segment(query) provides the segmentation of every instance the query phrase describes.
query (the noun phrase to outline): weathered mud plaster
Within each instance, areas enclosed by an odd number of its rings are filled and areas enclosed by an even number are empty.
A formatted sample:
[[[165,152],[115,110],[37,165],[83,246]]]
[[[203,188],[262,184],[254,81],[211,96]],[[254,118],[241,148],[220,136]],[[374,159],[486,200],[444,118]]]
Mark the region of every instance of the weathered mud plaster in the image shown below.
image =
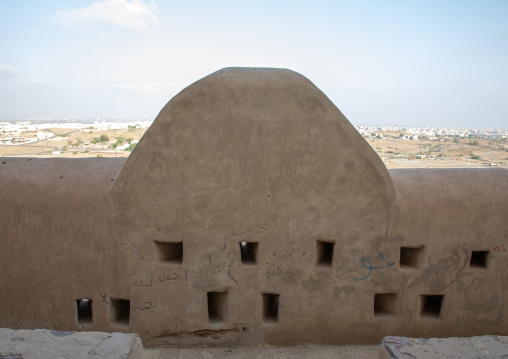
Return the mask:
[[[386,334],[418,337],[499,334],[507,333],[507,294],[508,171],[500,169],[476,170],[412,170],[388,172],[381,160],[328,98],[306,78],[290,70],[227,68],[212,74],[186,88],[164,107],[127,161],[102,159],[78,160],[3,159],[0,165],[1,223],[0,326],[19,329],[46,328],[64,330],[124,331],[138,333],[146,346],[237,346],[364,343],[378,343]]]

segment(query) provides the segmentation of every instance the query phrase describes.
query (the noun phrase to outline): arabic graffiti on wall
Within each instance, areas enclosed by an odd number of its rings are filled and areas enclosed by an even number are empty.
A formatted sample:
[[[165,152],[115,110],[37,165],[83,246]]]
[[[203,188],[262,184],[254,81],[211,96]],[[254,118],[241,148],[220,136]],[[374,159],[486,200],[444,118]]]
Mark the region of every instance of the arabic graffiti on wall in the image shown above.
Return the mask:
[[[371,274],[373,270],[375,270],[389,267],[393,266],[396,262],[388,262],[381,253],[379,253],[379,257],[384,264],[375,266],[373,265],[372,264],[370,260],[366,258],[362,258],[360,261],[361,266],[369,271],[367,273],[364,277],[360,278],[354,278],[355,281],[361,281],[367,279]]]

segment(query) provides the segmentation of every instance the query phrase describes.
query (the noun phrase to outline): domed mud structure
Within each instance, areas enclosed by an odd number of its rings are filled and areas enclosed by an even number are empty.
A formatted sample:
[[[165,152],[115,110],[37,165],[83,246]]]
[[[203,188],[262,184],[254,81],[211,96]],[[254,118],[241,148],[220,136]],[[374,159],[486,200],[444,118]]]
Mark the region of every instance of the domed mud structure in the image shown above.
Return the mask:
[[[227,68],[207,76],[182,91],[165,106],[128,159],[4,159],[0,167],[2,267],[0,278],[0,327],[137,332],[147,346],[233,346],[376,343],[385,335],[422,336],[466,336],[508,332],[507,309],[507,264],[508,172],[502,169],[470,170],[387,170],[381,160],[331,101],[306,78],[290,70]]]

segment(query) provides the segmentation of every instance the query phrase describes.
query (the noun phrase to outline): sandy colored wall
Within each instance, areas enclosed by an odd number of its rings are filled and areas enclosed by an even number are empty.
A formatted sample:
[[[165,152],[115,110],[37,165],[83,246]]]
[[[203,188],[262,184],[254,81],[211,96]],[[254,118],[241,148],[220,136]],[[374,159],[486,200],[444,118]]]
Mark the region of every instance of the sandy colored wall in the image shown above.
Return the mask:
[[[6,158],[0,161],[0,206],[1,240],[3,248],[1,252],[0,297],[0,326],[10,328],[39,328],[62,329],[76,327],[76,299],[90,297],[89,287],[94,285],[95,295],[107,289],[101,283],[107,239],[111,234],[111,210],[106,201],[110,189],[124,161],[113,159],[89,159],[85,160]]]
[[[401,218],[396,230],[401,239],[400,246],[409,248],[417,247],[415,258],[411,260],[415,265],[403,266],[400,271],[399,284],[403,300],[400,307],[401,315],[410,322],[415,335],[424,337],[439,336],[464,336],[506,333],[508,325],[507,315],[508,289],[505,284],[508,280],[507,261],[508,237],[508,171],[501,169],[438,169],[434,170],[394,170],[390,171],[397,189]],[[421,307],[420,296],[426,294],[443,295],[441,317],[433,320],[419,320],[419,312],[413,309]],[[473,252],[483,253],[478,258],[471,260]]]
[[[325,95],[304,77],[286,69],[223,69],[189,86],[165,106],[127,161],[122,159],[64,160],[7,159],[0,167],[2,243],[0,285],[0,326],[12,328],[38,328],[137,332],[146,346],[191,345],[232,346],[367,343],[378,342],[384,335],[445,336],[507,333],[505,280],[507,275],[506,242],[508,206],[508,170],[413,170],[388,172],[377,155]],[[471,251],[481,265],[470,269]],[[78,313],[77,300],[89,299],[82,311]]]

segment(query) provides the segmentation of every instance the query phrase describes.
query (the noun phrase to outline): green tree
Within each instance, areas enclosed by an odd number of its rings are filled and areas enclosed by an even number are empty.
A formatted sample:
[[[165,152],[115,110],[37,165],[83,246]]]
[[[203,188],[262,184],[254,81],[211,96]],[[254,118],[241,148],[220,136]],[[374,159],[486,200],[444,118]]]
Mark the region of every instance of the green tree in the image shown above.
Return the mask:
[[[106,135],[102,135],[99,137],[94,137],[92,141],[93,144],[100,143],[109,142],[109,137]]]
[[[134,144],[130,144],[130,146],[124,150],[127,151],[132,152],[136,146],[135,142]]]

